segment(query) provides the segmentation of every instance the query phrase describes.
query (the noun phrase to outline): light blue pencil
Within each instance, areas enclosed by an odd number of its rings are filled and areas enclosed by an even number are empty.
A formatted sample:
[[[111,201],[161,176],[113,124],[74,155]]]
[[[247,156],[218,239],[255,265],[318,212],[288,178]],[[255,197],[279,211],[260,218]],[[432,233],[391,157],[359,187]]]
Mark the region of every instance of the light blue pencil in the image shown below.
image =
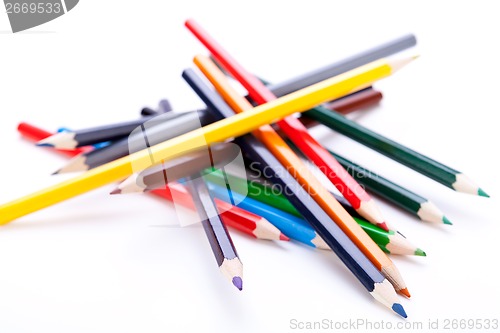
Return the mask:
[[[268,220],[284,234],[290,238],[305,244],[316,248],[330,250],[328,246],[323,240],[305,220],[285,212],[254,199],[242,195],[238,193],[210,182],[206,183],[214,196],[222,200],[258,215]]]

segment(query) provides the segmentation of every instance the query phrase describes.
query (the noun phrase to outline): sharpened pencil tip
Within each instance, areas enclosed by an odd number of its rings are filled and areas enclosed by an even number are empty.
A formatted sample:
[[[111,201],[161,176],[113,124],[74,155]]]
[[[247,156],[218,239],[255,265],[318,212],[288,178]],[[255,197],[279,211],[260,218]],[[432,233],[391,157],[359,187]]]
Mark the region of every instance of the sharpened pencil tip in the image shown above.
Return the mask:
[[[483,197],[490,198],[490,196],[480,188],[479,188],[477,192],[478,195]]]
[[[60,169],[56,171],[51,174],[52,175],[58,175],[59,174],[61,170]]]
[[[385,231],[389,232],[390,231],[386,223],[384,222],[380,223],[378,223],[377,226]]]
[[[36,146],[41,147],[54,147],[54,146],[53,144],[45,143],[37,143]]]
[[[405,296],[409,298],[411,297],[411,295],[408,290],[407,288],[403,288],[405,289],[400,289],[399,292]]]
[[[283,241],[290,241],[290,238],[285,235],[282,233],[280,233],[279,239]]]
[[[237,276],[236,276],[234,277],[233,277],[232,281],[233,285],[241,291],[242,289],[242,281],[241,277]]]
[[[444,224],[449,225],[453,225],[453,223],[445,216],[444,215],[442,219],[443,223]]]
[[[418,54],[413,56],[403,58],[391,59],[389,62],[392,69],[392,73],[393,73],[399,70],[403,67],[417,58],[418,58]]]
[[[419,248],[417,248],[415,252],[415,255],[418,256],[426,256],[426,252]]]
[[[121,194],[121,189],[117,188],[110,192],[111,195],[120,194]]]
[[[394,303],[392,307],[393,311],[400,315],[401,317],[406,318],[407,318],[407,315],[402,305],[398,303]]]

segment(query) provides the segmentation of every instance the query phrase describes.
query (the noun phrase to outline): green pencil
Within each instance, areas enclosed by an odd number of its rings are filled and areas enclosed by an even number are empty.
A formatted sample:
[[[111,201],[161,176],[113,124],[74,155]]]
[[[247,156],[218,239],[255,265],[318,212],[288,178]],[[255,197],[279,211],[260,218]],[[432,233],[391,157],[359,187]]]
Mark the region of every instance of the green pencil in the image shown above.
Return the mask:
[[[282,193],[283,189],[273,186],[264,185],[254,180],[248,180],[237,177],[228,173],[224,173],[219,170],[213,170],[213,172],[208,173],[205,175],[205,179],[220,186],[226,186],[226,180],[230,185],[230,190],[250,197],[261,202],[274,207],[298,217],[303,217],[286,198]]]

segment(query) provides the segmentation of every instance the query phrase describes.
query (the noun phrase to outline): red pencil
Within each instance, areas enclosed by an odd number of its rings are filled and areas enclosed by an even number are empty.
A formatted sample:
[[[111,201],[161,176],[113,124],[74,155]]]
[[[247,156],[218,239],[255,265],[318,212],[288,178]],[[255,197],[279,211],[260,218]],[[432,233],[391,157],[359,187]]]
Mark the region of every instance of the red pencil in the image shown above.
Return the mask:
[[[285,118],[277,123],[282,130],[291,140],[307,157],[313,161],[316,165],[329,179],[356,210],[359,214],[367,219],[367,220],[383,229],[389,230],[379,210],[374,201],[366,192],[350,175],[328,151],[310,135],[307,129],[297,118],[290,116]],[[277,98],[261,81],[245,69],[214,39],[199,25],[193,20],[186,20],[185,25],[210,52],[223,68],[239,81],[248,92],[250,97],[259,104],[264,104]]]
[[[288,242],[289,238],[280,232],[277,228],[264,218],[215,198],[214,201],[218,210],[223,213],[220,215],[224,224],[241,231],[256,238],[271,240],[284,240]],[[175,202],[193,210],[195,209],[195,207],[191,197],[187,190],[181,184],[170,184],[164,189],[157,189],[150,192],[171,202],[175,197]]]
[[[40,141],[54,134],[24,122],[20,122],[17,129],[22,136],[35,141]],[[64,150],[54,149],[58,152],[62,153],[71,157],[73,157],[87,151],[93,148],[89,147],[85,147],[81,148],[77,148],[72,150]]]

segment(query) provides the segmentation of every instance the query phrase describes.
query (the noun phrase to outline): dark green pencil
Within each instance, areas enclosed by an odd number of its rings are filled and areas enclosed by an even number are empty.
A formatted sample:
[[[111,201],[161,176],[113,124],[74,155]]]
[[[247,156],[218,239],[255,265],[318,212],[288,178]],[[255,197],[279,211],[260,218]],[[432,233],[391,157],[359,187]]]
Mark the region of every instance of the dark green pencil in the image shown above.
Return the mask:
[[[305,113],[305,115],[350,138],[404,165],[456,191],[488,197],[486,193],[462,173],[398,143],[392,140],[366,128],[347,118],[322,106],[318,106]]]
[[[351,175],[355,179],[368,190],[380,196],[412,214],[416,216],[423,221],[434,223],[452,224],[433,203],[417,194],[408,190],[373,172],[360,166],[337,154],[329,150],[329,151],[338,161]]]

